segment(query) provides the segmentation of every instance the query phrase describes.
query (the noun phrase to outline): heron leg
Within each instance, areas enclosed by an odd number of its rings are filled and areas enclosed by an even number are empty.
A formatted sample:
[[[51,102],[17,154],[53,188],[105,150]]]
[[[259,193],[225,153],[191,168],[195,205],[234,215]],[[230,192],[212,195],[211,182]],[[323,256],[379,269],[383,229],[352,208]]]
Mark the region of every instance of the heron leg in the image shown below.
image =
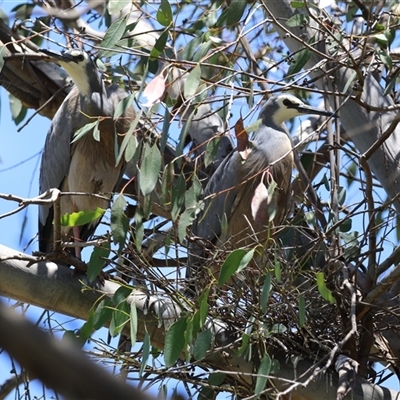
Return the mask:
[[[74,242],[78,242],[80,238],[80,230],[78,226],[74,226],[73,229],[73,234]],[[79,247],[75,247],[75,255],[80,261],[81,259],[81,248]]]

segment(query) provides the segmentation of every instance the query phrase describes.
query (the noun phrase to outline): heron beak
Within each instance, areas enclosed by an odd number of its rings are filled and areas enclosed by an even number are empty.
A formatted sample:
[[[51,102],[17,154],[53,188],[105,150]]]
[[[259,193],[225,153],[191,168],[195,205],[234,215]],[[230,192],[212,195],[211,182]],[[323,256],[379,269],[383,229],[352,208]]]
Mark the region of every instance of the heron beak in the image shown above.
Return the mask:
[[[334,115],[334,113],[314,107],[306,105],[296,105],[296,107],[294,107],[298,112],[302,114],[315,115],[319,115],[323,116],[330,117]]]
[[[54,62],[62,62],[66,63],[74,61],[74,59],[71,55],[71,54],[66,53],[62,53],[45,49],[40,49],[39,51],[49,56],[53,59]]]

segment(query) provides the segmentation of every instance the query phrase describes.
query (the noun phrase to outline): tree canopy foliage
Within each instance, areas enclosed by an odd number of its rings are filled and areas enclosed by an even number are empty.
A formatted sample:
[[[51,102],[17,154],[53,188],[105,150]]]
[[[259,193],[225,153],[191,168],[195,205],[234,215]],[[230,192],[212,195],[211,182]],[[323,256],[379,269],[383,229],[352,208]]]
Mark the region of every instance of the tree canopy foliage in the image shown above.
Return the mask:
[[[237,398],[287,398],[341,398],[352,390],[355,398],[392,399],[397,394],[381,388],[389,375],[399,377],[399,253],[400,134],[398,108],[398,40],[399,4],[395,2],[327,1],[197,1],[193,2],[147,1],[76,2],[60,0],[17,4],[14,9],[16,20],[0,19],[0,83],[13,97],[13,119],[18,126],[25,124],[28,107],[51,119],[71,88],[63,70],[39,51],[41,47],[57,48],[80,47],[91,53],[106,81],[120,84],[130,94],[115,111],[115,119],[132,103],[138,114],[116,151],[116,162],[126,159],[126,174],[103,219],[106,228],[98,230],[93,240],[82,294],[82,276],[69,278],[41,256],[18,254],[0,247],[0,294],[86,320],[79,332],[64,332],[83,346],[94,332],[107,325],[111,337],[121,335],[120,348],[95,353],[94,357],[121,366],[127,379],[137,379],[143,388],[176,386],[190,397],[213,397],[221,393]],[[221,162],[236,145],[251,151],[251,133],[257,129],[260,107],[268,97],[287,91],[335,114],[331,119],[313,117],[288,123],[295,161],[292,177],[290,211],[276,234],[255,246],[234,249],[206,242],[207,253],[201,260],[201,278],[191,282],[186,276],[190,247],[197,239],[192,233],[192,224],[207,212],[203,189]],[[44,199],[26,200],[0,193],[1,201],[18,201],[17,211]],[[85,213],[65,217],[64,223],[77,224],[99,217]],[[82,129],[78,136],[96,134],[96,121]],[[114,282],[98,283],[96,278],[104,270]],[[56,303],[45,292],[59,283]],[[29,287],[43,287],[32,295]],[[222,232],[228,221],[221,220]]]

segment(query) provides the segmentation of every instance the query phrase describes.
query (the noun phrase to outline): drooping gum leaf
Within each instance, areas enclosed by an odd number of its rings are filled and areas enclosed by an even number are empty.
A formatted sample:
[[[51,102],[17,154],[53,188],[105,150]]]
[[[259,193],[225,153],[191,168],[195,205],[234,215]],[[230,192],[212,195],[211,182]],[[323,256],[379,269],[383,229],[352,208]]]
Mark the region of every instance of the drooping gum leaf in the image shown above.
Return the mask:
[[[76,131],[75,131],[73,139],[71,142],[71,145],[80,139],[91,130],[96,126],[98,126],[98,125],[100,121],[98,118],[97,120],[91,123],[89,123],[84,126]]]
[[[286,26],[291,27],[296,27],[306,25],[308,25],[310,20],[309,16],[299,13],[294,15],[285,22]]]
[[[219,144],[221,139],[221,137],[215,137],[208,141],[204,158],[204,161],[205,167],[208,167],[214,160],[219,148]]]
[[[254,394],[257,396],[258,395],[262,392],[263,392],[266,386],[267,381],[268,377],[266,376],[270,374],[271,366],[271,359],[268,354],[265,354],[262,360],[261,360],[259,368],[257,372],[257,376]]]
[[[318,290],[322,297],[326,300],[333,304],[335,301],[334,297],[333,297],[331,292],[326,286],[324,279],[324,273],[322,272],[317,272],[316,275],[317,284]]]
[[[212,334],[211,332],[208,328],[207,330],[200,332],[200,333],[197,337],[194,344],[193,355],[195,359],[195,360],[199,360],[203,358],[206,354],[206,352],[211,348]]]
[[[96,331],[97,330],[104,326],[110,319],[112,315],[112,311],[110,307],[111,305],[111,299],[107,298],[104,298],[98,305],[94,313],[93,318],[93,327]]]
[[[157,12],[156,17],[158,22],[162,25],[167,27],[168,26],[172,23],[173,19],[173,15],[171,7],[168,0],[161,0],[161,3]]]
[[[134,99],[136,95],[134,92],[133,94],[131,94],[122,99],[117,105],[115,109],[113,118],[116,119],[125,113],[129,106],[131,106]]]
[[[187,79],[184,86],[184,97],[187,98],[193,97],[196,93],[200,83],[201,79],[201,69],[200,64],[198,64],[192,69],[188,75]]]
[[[114,21],[106,32],[104,37],[99,47],[106,49],[110,49],[114,48],[115,44],[121,39],[125,32],[126,26],[127,21],[130,15],[128,14]],[[100,57],[102,54],[100,51]]]
[[[125,325],[129,319],[130,317],[130,308],[126,301],[124,301],[119,304],[116,307],[113,312],[109,329],[110,333],[111,336],[114,337],[121,333],[122,330]]]
[[[165,340],[164,353],[164,360],[167,368],[172,366],[176,361],[181,354],[185,346],[185,341],[183,340],[184,334],[187,326],[187,322],[186,318],[182,318],[177,321],[171,325],[166,334]]]
[[[222,27],[225,25],[231,26],[237,24],[241,19],[247,4],[247,2],[243,0],[232,0],[229,5],[222,13],[218,19],[216,23],[216,27]]]
[[[113,203],[111,209],[111,214],[110,225],[113,235],[113,239],[114,243],[119,245],[119,249],[118,252],[120,253],[125,243],[125,239],[129,228],[129,221],[124,212],[126,202],[123,195],[119,195]]]
[[[61,226],[69,226],[67,227],[81,226],[87,224],[96,220],[104,214],[105,210],[98,207],[93,211],[85,211],[85,210],[69,214],[65,214],[61,216]]]
[[[254,248],[249,251],[244,249],[237,249],[230,253],[227,257],[221,269],[219,277],[218,282],[220,286],[224,285],[236,272],[241,270],[246,267],[251,260],[254,254]]]
[[[145,143],[143,153],[142,159],[140,167],[139,182],[141,192],[145,195],[150,194],[154,189],[158,181],[160,171],[162,164],[162,157],[157,145],[155,144],[151,147],[149,143]]]
[[[119,13],[126,5],[131,4],[131,0],[109,0],[107,6],[109,14],[112,15]]]
[[[150,61],[152,61],[158,58],[164,50],[165,47],[168,39],[169,33],[167,28],[160,36],[156,41],[154,46],[150,53],[150,58],[149,56]]]
[[[110,246],[108,242],[100,246],[95,247],[91,255],[88,265],[87,276],[89,283],[93,282],[99,274],[104,267],[107,261],[110,251]]]
[[[148,359],[150,354],[150,337],[147,331],[146,330],[143,342],[142,359],[140,368],[139,372],[139,376],[142,376],[144,371],[147,364]]]
[[[116,165],[120,164],[123,154],[127,163],[132,159],[135,152],[138,144],[137,139],[132,137],[134,133],[138,123],[141,117],[142,111],[138,111],[135,118],[130,125],[128,132],[125,133],[124,138],[121,144],[118,155],[116,159]],[[132,155],[133,145],[135,149]]]

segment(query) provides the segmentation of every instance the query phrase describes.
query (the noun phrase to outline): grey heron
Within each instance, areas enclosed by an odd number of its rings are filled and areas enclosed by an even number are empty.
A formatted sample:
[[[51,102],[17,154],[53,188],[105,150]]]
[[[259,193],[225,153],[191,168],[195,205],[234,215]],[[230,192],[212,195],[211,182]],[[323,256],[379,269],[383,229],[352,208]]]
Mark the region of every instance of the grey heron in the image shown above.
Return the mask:
[[[122,177],[124,169],[124,161],[119,162],[116,166],[115,141],[121,142],[135,116],[135,109],[131,104],[117,120],[113,119],[116,106],[127,96],[126,92],[117,85],[106,87],[93,61],[85,51],[74,49],[59,53],[43,49],[42,52],[48,55],[65,69],[75,84],[54,116],[47,135],[41,162],[39,188],[41,194],[52,188],[57,188],[64,192],[84,192],[90,194],[104,194],[105,198],[92,196],[70,195],[60,197],[61,215],[85,210],[93,211],[98,208],[107,209],[111,195]],[[54,230],[53,223],[54,208],[49,205],[40,205],[39,210],[39,251],[48,253],[52,251]],[[85,241],[91,236],[100,221],[101,217],[88,224],[77,227],[62,227],[62,236],[68,240]],[[99,135],[95,138],[92,130],[71,144],[75,133],[89,123],[95,122],[98,118]],[[80,257],[80,250],[75,250],[75,256]]]
[[[304,114],[313,114],[331,117],[332,113],[307,105],[291,94],[283,94],[276,97],[272,97],[266,102],[259,115],[261,123],[252,138],[246,156],[236,149],[230,153],[219,166],[209,181],[204,191],[204,209],[198,215],[192,228],[193,240],[189,247],[189,265],[187,269],[187,279],[193,279],[201,268],[206,253],[205,248],[209,244],[229,250],[260,244],[265,244],[272,232],[273,227],[281,224],[287,212],[290,201],[290,187],[293,162],[293,150],[291,140],[282,125],[285,120]],[[273,181],[277,186],[268,194],[268,189]]]

